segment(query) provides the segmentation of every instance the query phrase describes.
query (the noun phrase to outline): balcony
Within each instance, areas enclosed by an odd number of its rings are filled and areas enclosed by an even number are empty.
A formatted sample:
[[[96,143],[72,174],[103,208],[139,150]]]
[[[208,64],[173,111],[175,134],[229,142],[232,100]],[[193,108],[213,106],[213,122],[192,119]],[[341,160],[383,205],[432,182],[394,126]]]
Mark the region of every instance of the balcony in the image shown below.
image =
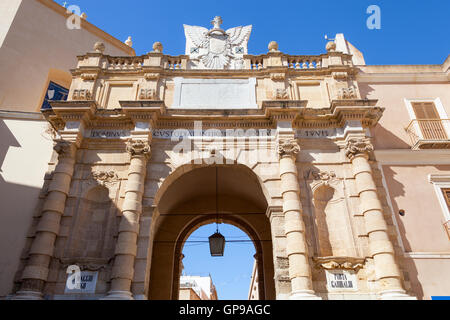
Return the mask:
[[[412,120],[408,127],[405,129],[409,135],[411,140],[412,150],[436,149],[450,149],[450,140],[449,136],[450,130],[450,119],[431,119],[421,120],[415,119],[417,120]]]

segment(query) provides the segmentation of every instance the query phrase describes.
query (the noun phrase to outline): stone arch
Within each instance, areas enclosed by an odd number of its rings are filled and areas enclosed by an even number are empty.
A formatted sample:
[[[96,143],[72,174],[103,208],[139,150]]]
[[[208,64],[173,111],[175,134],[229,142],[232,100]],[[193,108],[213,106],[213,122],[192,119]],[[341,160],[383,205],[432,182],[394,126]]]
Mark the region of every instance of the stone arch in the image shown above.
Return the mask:
[[[220,183],[218,189],[219,217],[220,221],[234,225],[247,233],[254,242],[257,253],[258,262],[261,266],[259,270],[259,280],[265,285],[261,285],[261,297],[275,300],[274,271],[270,222],[266,215],[268,203],[261,180],[250,168],[241,164],[232,165],[184,165],[179,167],[166,179],[155,197],[155,208],[152,220],[149,259],[147,274],[149,279],[147,292],[149,299],[173,299],[178,297],[178,284],[180,272],[180,257],[184,242],[194,230],[202,225],[214,222],[216,218],[215,207],[216,202],[215,189],[215,170],[217,170]]]
[[[319,255],[323,257],[334,256],[349,256],[353,254],[353,243],[351,237],[351,226],[348,217],[347,209],[345,203],[345,199],[337,187],[329,183],[323,183],[316,185],[313,189],[313,203],[319,248]]]
[[[257,261],[259,285],[259,296],[261,300],[265,300],[264,281],[264,271],[263,250],[261,242],[257,234],[250,225],[236,217],[223,215],[219,215],[219,220],[223,223],[230,224],[244,231],[253,242],[256,251],[255,258]],[[202,226],[216,222],[216,217],[203,216],[190,223],[181,233],[175,248],[174,280],[172,287],[172,300],[176,300],[178,298],[179,282],[179,275],[181,272],[180,268],[181,262],[181,255],[185,242],[193,232]]]
[[[183,164],[177,167],[169,176],[165,178],[163,183],[158,189],[155,195],[154,202],[154,206],[158,206],[162,196],[164,193],[170,186],[176,180],[181,176],[189,172],[199,168],[203,168],[207,166],[215,166],[215,164],[210,165],[206,165],[200,161],[204,159],[197,159],[189,163]],[[271,196],[266,186],[261,178],[251,167],[244,163],[238,162],[233,163],[233,159],[223,159],[224,164],[219,164],[219,166],[232,166],[244,168],[247,173],[253,174],[253,176],[258,182],[261,188],[261,190],[265,198],[269,205],[271,205]],[[226,164],[229,162],[234,164]],[[195,163],[200,162],[199,164]]]

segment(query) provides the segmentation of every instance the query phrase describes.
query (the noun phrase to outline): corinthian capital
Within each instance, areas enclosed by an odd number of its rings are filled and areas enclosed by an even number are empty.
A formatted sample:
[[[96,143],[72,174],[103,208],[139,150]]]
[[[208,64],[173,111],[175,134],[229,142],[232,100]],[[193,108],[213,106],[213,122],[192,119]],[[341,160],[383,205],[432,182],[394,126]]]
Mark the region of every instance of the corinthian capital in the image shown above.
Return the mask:
[[[62,158],[75,157],[76,147],[75,143],[69,141],[63,140],[55,140],[55,144],[53,148],[59,155],[59,158]]]
[[[350,139],[347,143],[345,150],[346,152],[346,156],[351,160],[355,157],[359,155],[368,155],[369,153],[370,152],[374,150],[373,146],[368,139],[359,138],[357,139]]]
[[[151,152],[150,144],[146,141],[140,140],[129,140],[127,144],[127,152],[131,153],[132,158],[134,156],[142,156],[149,157]]]
[[[278,150],[280,157],[286,156],[290,156],[294,157],[300,152],[300,148],[296,140],[294,139],[289,139],[285,140],[281,140],[279,141]]]

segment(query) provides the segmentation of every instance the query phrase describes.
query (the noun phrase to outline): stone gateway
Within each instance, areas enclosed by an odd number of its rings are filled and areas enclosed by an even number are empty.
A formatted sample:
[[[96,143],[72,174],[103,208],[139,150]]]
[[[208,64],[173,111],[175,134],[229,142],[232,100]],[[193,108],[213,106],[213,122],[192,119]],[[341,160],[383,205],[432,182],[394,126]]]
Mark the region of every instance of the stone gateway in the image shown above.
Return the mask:
[[[216,204],[220,222],[232,224],[246,232],[255,244],[259,299],[410,299],[423,298],[415,277],[420,264],[413,265],[414,253],[405,240],[405,228],[417,229],[417,215],[404,223],[398,215],[398,203],[416,183],[399,183],[408,173],[394,165],[416,165],[409,152],[414,149],[427,166],[418,176],[429,176],[437,188],[448,188],[449,162],[442,161],[435,165],[421,155],[424,149],[436,151],[436,159],[443,159],[439,149],[449,141],[443,135],[449,126],[430,125],[420,119],[408,127],[409,132],[418,130],[412,144],[403,130],[379,126],[385,116],[396,122],[395,112],[383,97],[386,80],[382,69],[361,64],[362,54],[340,48],[339,38],[328,44],[323,54],[302,56],[282,53],[275,42],[271,42],[267,54],[248,55],[247,48],[252,26],[222,30],[222,18],[215,17],[212,29],[185,25],[186,55],[172,56],[164,54],[161,43],[155,43],[153,51],[143,55],[121,57],[104,54],[104,45],[97,43],[94,50],[77,57],[67,101],[50,101],[42,113],[54,134],[54,151],[15,281],[12,299],[65,299],[70,297],[104,299],[178,299],[184,242],[196,228],[216,221]],[[67,291],[67,267],[79,266],[84,289]],[[442,107],[439,99],[428,102],[415,97],[409,102],[419,114],[421,109]],[[442,226],[440,206],[436,204],[438,214],[430,217],[440,222],[435,234],[445,251],[447,232]],[[211,316],[212,310],[186,305],[179,313]],[[393,66],[389,73],[402,81],[403,71]],[[388,150],[400,140],[396,157]],[[214,194],[216,173],[220,182],[218,194]],[[390,88],[396,92],[409,97],[405,91]],[[427,296],[434,289],[424,285]],[[447,69],[435,76],[442,80]],[[439,197],[449,196],[438,189]],[[378,96],[370,90],[381,90]]]

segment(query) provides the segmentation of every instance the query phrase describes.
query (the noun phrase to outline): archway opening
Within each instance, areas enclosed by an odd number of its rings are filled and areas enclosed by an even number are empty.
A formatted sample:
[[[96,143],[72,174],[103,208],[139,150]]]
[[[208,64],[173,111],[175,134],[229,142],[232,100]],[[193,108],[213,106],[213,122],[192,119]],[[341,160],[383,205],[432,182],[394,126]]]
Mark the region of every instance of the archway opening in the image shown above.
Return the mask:
[[[275,299],[274,270],[271,229],[269,220],[266,215],[268,203],[262,182],[251,169],[243,165],[194,165],[190,164],[179,168],[166,179],[161,187],[155,199],[156,209],[153,216],[150,253],[148,298],[162,300],[171,299],[175,300],[179,298],[180,278],[182,271],[182,252],[185,243],[196,230],[203,226],[219,222],[233,225],[243,231],[249,238],[254,245],[258,263],[259,299]],[[204,249],[209,254],[209,247]]]
[[[208,237],[216,231],[216,224],[209,224],[198,228],[191,234],[184,244],[182,251],[179,300],[246,300],[250,298],[257,301],[259,298],[258,285],[257,268],[253,268],[256,262],[256,249],[252,239],[241,229],[229,224],[219,224],[219,231],[225,238],[225,248],[223,257],[212,257],[210,253],[209,246]]]

